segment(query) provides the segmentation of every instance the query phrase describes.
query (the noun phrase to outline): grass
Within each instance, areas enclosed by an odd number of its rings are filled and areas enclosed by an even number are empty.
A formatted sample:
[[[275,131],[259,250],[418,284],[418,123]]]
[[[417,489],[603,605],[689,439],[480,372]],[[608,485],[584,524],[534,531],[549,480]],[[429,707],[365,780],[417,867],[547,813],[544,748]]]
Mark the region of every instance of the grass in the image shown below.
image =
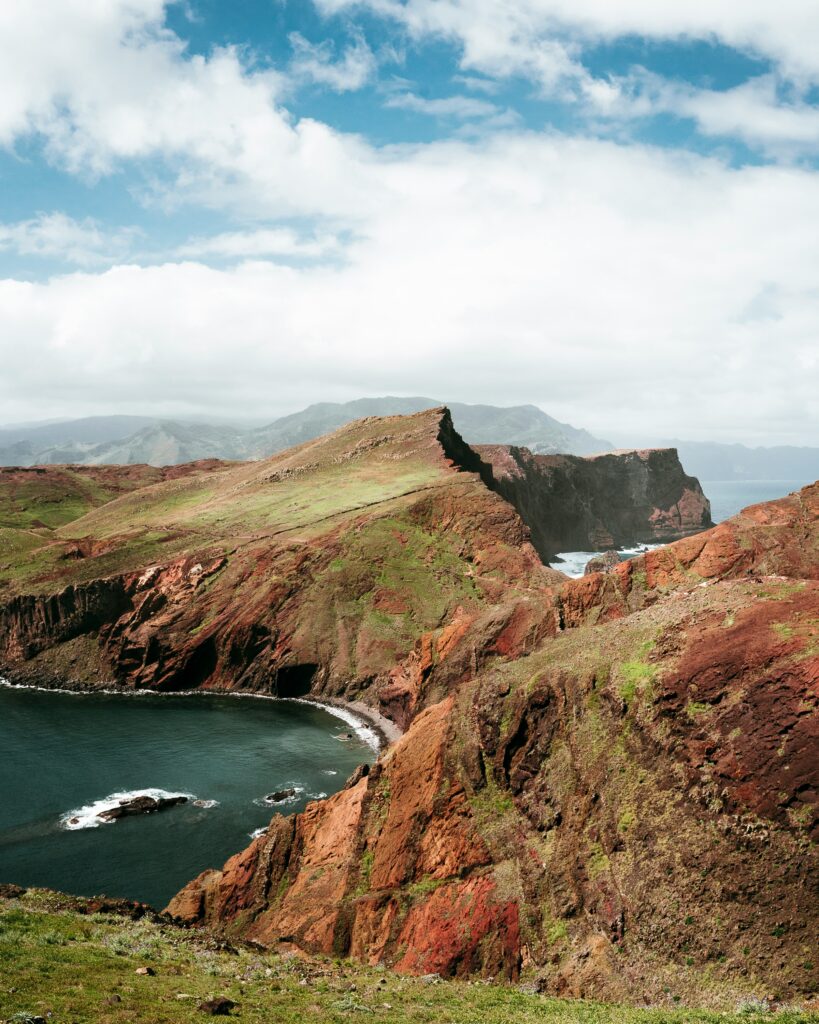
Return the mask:
[[[19,1021],[38,1014],[57,1024],[123,1024],[134,1021],[168,1024],[202,1021],[198,1003],[223,995],[238,1004],[230,1015],[249,1024],[280,1024],[375,1021],[387,1024],[542,1024],[729,1024],[749,1019],[747,1012],[719,1013],[680,1008],[669,993],[667,1005],[644,1009],[542,997],[517,986],[467,982],[431,983],[340,960],[295,957],[241,947],[225,949],[204,934],[152,923],[65,909],[66,900],[44,892],[30,892],[20,901],[0,902],[0,1019]],[[819,1018],[809,1013],[783,1009],[773,1018],[780,1024],[806,1024]],[[136,969],[149,965],[154,976],[136,975]],[[565,937],[555,932],[556,943]]]

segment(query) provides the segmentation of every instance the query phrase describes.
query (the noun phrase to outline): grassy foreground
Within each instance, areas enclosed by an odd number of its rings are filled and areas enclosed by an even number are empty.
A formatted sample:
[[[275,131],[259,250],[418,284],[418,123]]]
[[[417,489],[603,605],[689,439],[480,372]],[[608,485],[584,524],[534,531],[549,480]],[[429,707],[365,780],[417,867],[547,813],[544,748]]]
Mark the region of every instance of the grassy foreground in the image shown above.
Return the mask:
[[[22,1024],[37,1015],[56,1024],[138,1022],[179,1024],[206,1019],[198,1003],[223,996],[237,1003],[230,1016],[246,1022],[361,1022],[453,1024],[536,1024],[651,1024],[774,1020],[780,1024],[803,1024],[819,1020],[819,1015],[784,1008],[770,1014],[761,1005],[738,1008],[736,1013],[714,1013],[675,1007],[671,994],[667,1007],[640,1009],[546,998],[513,986],[407,978],[343,961],[267,953],[249,947],[226,948],[205,935],[146,920],[134,921],[107,913],[83,913],[84,902],[44,891],[31,891],[18,899],[0,900],[0,1020]],[[153,975],[135,973],[150,966]]]

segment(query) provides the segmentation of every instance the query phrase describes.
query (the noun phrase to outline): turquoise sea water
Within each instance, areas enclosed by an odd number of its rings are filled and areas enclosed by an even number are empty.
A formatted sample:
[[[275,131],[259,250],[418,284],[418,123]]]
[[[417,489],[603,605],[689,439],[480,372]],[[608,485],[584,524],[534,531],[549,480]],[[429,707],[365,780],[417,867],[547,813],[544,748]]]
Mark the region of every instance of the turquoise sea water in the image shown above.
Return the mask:
[[[308,800],[337,792],[358,764],[374,760],[375,752],[347,723],[315,706],[298,703],[212,695],[164,696],[85,695],[0,688],[0,882],[46,886],[77,894],[99,894],[143,900],[161,908],[180,887],[208,867],[217,867],[249,843],[250,833],[267,825],[277,809],[263,800],[272,791],[295,788],[296,795],[277,807],[284,813],[301,810]],[[147,791],[188,794],[210,805],[196,808],[191,802],[149,815],[130,817],[94,827],[97,809],[118,802],[114,795]]]

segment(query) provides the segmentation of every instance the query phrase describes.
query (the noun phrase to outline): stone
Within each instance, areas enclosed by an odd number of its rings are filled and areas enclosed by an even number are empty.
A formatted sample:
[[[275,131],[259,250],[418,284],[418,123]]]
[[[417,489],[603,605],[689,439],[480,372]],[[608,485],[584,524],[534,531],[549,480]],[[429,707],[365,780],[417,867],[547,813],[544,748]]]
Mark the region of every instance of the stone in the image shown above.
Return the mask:
[[[297,791],[293,788],[286,789],[275,791],[269,794],[264,798],[266,803],[281,803],[295,796]]]
[[[238,1004],[226,997],[218,997],[211,1000],[205,1001],[198,1005],[198,1009],[203,1012],[212,1016],[225,1016],[229,1015],[231,1010]]]
[[[584,576],[597,572],[609,572],[622,561],[619,553],[615,550],[611,549],[596,555],[585,564]]]
[[[157,812],[176,805],[186,803],[188,799],[186,796],[179,796],[154,798],[146,795],[141,795],[131,799],[122,801],[118,806],[104,810],[98,813],[97,817],[105,821],[113,821],[123,817]]]

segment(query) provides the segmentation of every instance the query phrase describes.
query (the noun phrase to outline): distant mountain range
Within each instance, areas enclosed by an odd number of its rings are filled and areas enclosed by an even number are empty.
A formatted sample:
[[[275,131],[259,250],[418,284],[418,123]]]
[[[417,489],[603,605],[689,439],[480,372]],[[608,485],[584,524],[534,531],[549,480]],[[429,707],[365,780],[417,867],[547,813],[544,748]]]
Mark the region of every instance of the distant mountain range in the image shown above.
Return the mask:
[[[448,403],[458,430],[470,443],[505,443],[527,447],[538,453],[593,454],[614,449],[612,443],[555,420],[533,405],[506,408],[450,403],[422,397],[388,397],[358,400],[343,404],[319,403],[260,428],[244,429],[233,426],[132,417],[102,417],[0,430],[0,465],[60,464],[65,463],[102,464],[106,463],[166,465],[209,458],[237,460],[258,459],[325,434],[361,417],[409,414]]]
[[[556,420],[534,405],[507,407],[453,403],[431,398],[386,396],[341,403],[318,403],[261,427],[247,428],[234,425],[131,416],[94,417],[53,423],[24,425],[0,429],[0,465],[71,464],[133,464],[168,465],[204,459],[254,460],[315,438],[361,417],[406,414],[445,404],[451,409],[455,426],[467,442],[474,444],[510,444],[528,448],[535,453],[589,455],[613,450],[615,445],[584,430]],[[819,448],[797,447],[748,448],[742,445],[672,440],[654,446],[676,447],[686,471],[702,480],[762,480],[811,481],[819,477]],[[636,447],[649,446],[638,440]]]

